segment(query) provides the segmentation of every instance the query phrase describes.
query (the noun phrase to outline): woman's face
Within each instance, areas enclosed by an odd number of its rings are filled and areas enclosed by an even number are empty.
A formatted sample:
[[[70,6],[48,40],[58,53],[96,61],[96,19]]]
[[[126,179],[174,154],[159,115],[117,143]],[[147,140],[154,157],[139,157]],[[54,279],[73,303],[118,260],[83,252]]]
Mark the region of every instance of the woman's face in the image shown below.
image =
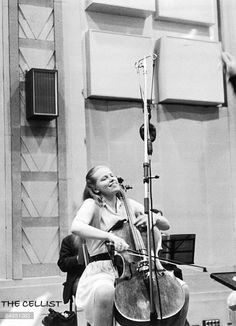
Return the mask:
[[[93,176],[96,181],[95,187],[95,191],[97,191],[104,196],[109,196],[109,197],[114,195],[120,190],[120,186],[118,182],[117,178],[109,168],[105,167],[101,167],[95,172]]]

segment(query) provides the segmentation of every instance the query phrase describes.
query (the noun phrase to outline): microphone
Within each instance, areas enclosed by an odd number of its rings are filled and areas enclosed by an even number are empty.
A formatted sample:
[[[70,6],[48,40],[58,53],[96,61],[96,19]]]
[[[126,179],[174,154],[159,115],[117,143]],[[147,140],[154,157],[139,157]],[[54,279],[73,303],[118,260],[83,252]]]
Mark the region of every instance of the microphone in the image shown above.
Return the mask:
[[[148,129],[149,127],[149,133],[151,142],[154,142],[156,138],[156,129],[154,125],[150,123],[149,124]],[[144,125],[143,123],[139,130],[140,136],[143,141],[144,139]]]

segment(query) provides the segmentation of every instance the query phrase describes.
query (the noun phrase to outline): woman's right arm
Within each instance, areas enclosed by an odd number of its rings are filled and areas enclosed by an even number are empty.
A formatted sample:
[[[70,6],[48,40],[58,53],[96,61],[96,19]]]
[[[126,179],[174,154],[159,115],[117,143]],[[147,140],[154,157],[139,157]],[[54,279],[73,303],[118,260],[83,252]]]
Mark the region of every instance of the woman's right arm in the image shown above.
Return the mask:
[[[80,236],[83,238],[91,238],[105,240],[109,240],[109,233],[105,231],[103,231],[90,225],[96,213],[97,208],[96,205],[95,201],[92,199],[86,199],[78,211],[72,223],[71,230],[71,232]]]
[[[96,208],[96,203],[91,199],[86,199],[80,209],[78,211],[72,223],[71,230],[71,232],[78,235],[83,238],[90,238],[102,240],[112,242],[114,242],[115,248],[120,251],[126,250],[128,247],[127,243],[122,239],[118,237],[113,234],[108,232],[89,225],[91,222],[96,213],[97,207]]]
[[[110,241],[110,234],[107,232],[94,227],[87,224],[82,221],[80,221],[76,217],[72,223],[71,232],[80,236],[83,238],[90,238],[103,240],[108,241]]]

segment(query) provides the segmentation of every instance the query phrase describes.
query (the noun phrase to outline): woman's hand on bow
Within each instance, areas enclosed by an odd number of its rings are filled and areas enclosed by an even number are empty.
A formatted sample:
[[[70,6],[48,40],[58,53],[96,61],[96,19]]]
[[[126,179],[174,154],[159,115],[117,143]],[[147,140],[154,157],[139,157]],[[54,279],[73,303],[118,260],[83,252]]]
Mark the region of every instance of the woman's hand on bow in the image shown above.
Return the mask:
[[[108,241],[112,243],[114,246],[116,251],[121,252],[126,250],[130,247],[129,246],[124,239],[121,238],[117,236],[112,233],[109,233],[109,237]]]

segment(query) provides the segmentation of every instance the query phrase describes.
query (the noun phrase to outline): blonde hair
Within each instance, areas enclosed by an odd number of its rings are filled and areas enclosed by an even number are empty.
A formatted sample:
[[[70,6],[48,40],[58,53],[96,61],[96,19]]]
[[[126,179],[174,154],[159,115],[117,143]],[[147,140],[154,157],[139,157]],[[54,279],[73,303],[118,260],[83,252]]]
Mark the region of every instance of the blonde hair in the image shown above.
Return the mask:
[[[88,171],[88,172],[86,176],[86,185],[83,194],[83,200],[90,198],[94,199],[97,203],[101,205],[102,201],[100,194],[95,192],[94,190],[96,183],[97,179],[94,176],[95,173],[100,169],[105,167],[107,167],[102,165],[98,165],[93,167]]]
[[[92,167],[88,172],[86,176],[86,185],[83,194],[83,200],[90,198],[94,199],[99,206],[101,206],[103,202],[100,194],[94,191],[97,179],[94,176],[94,175],[99,169],[104,168],[109,168],[106,166],[102,165],[99,165]],[[116,197],[120,197],[118,193]]]

